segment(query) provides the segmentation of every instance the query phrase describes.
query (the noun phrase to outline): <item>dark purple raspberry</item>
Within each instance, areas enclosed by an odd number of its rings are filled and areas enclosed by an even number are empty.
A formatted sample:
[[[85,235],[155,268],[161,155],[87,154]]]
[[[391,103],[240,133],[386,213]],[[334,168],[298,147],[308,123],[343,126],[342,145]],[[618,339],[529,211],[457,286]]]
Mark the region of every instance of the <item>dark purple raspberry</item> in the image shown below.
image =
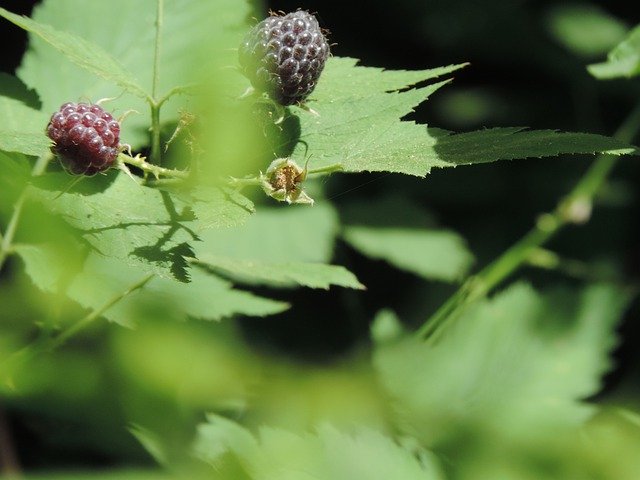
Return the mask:
[[[329,55],[329,46],[315,16],[305,11],[300,10],[280,17],[274,14],[256,25],[246,36],[239,49],[239,59],[242,70],[256,89],[267,92],[273,99],[283,105],[290,105],[301,102],[309,96],[315,87]]]
[[[46,131],[48,136],[54,143],[52,150],[60,159],[62,164],[67,171],[73,174],[93,175],[108,169],[113,165],[118,154],[120,126],[109,113],[105,112],[99,105],[92,105],[84,103],[65,103],[51,118]]]

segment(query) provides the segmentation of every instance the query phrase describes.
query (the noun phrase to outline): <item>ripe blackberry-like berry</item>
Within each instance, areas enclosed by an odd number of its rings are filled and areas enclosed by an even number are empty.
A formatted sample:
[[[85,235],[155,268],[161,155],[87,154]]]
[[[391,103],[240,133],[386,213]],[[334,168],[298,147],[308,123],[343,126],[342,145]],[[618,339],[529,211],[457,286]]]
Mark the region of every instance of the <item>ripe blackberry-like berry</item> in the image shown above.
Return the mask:
[[[82,103],[65,103],[52,116],[47,127],[46,132],[49,138],[55,142],[52,148],[53,153],[57,155],[65,169],[72,174],[92,175],[106,170],[112,166],[118,154],[120,125],[109,113],[104,111],[101,106]]]
[[[329,55],[329,46],[315,16],[305,11],[300,10],[283,16],[274,14],[256,25],[246,36],[239,49],[239,60],[243,72],[250,80],[253,86],[258,90],[267,92],[273,99],[283,105],[290,105],[301,102],[307,98],[315,87]]]

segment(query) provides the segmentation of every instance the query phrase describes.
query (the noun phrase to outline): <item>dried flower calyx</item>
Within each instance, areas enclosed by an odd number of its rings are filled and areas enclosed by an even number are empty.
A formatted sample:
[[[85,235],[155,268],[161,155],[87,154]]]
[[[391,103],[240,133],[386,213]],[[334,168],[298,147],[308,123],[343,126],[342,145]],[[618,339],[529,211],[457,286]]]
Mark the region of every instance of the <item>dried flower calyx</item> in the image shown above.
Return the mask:
[[[294,161],[288,158],[280,158],[273,161],[268,168],[265,174],[262,175],[262,187],[266,194],[277,200],[289,203],[296,203],[313,205],[314,200],[305,193],[301,186],[307,175],[307,168],[300,168]]]

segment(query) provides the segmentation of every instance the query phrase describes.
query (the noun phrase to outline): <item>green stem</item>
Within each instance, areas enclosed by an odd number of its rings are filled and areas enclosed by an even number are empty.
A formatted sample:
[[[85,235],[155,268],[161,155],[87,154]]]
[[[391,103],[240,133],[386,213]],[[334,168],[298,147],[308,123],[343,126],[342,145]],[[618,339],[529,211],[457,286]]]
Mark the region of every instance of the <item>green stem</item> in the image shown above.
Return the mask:
[[[161,39],[161,32],[163,23],[164,9],[163,0],[157,0],[157,14],[155,24],[156,28],[154,58],[153,68],[152,91],[152,98],[149,102],[151,111],[151,152],[150,156],[153,162],[157,164],[161,164],[161,157],[162,153],[160,143],[160,113],[161,103],[157,98],[157,92],[159,84]]]
[[[67,341],[85,328],[95,320],[101,316],[109,309],[123,299],[135,291],[145,286],[154,276],[154,274],[149,274],[140,280],[132,285],[122,292],[118,293],[103,305],[64,330],[58,335],[52,338],[45,343],[45,350],[50,352],[61,346]]]
[[[126,297],[135,291],[141,288],[153,278],[154,274],[149,274],[130,286],[125,290],[117,294],[100,307],[88,314],[77,322],[71,325],[56,336],[52,337],[44,337],[30,344],[13,354],[0,364],[0,377],[3,382],[10,381],[15,369],[26,362],[40,354],[46,352],[51,352],[63,345],[71,338],[83,330],[95,320],[104,314],[107,310]]]
[[[344,170],[344,167],[340,164],[332,164],[327,166],[316,168],[318,169],[310,169],[307,171],[307,175],[310,175],[324,173],[331,173]]]
[[[158,179],[161,176],[170,177],[178,179],[187,179],[189,176],[189,172],[161,167],[157,165],[146,162],[145,158],[140,156],[132,157],[121,152],[118,157],[118,161],[122,164],[132,165],[140,169],[147,174],[151,174]]]
[[[468,279],[421,327],[416,334],[422,338],[434,340],[437,333],[461,313],[471,302],[483,297],[508,277],[530,258],[541,246],[545,244],[562,228],[570,223],[582,223],[588,219],[594,197],[605,182],[609,174],[615,165],[617,157],[604,154],[599,156],[568,195],[561,200],[554,211],[540,216],[534,228],[476,275]],[[622,141],[631,142],[640,130],[640,104],[638,104],[613,136]]]
[[[0,271],[1,271],[6,259],[12,250],[12,244],[23,209],[24,204],[27,196],[27,189],[25,188],[21,193],[14,205],[12,216],[10,218],[4,236],[0,235]],[[31,175],[33,177],[41,175],[45,171],[48,164],[52,160],[52,155],[44,155],[39,157],[32,169]]]
[[[256,177],[240,178],[230,177],[226,182],[229,187],[233,188],[240,189],[244,188],[248,186],[259,186],[262,184],[262,180],[260,177]]]

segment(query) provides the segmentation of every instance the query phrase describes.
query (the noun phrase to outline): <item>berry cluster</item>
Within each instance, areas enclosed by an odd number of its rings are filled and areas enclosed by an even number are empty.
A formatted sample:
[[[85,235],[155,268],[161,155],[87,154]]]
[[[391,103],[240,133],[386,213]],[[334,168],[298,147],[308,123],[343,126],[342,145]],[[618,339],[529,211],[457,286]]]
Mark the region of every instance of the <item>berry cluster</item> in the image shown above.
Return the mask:
[[[98,105],[92,105],[84,103],[65,103],[51,118],[46,131],[49,138],[55,142],[51,150],[59,157],[66,170],[73,174],[93,175],[106,170],[112,166],[118,154],[120,126],[118,122]]]
[[[305,11],[300,10],[283,16],[273,15],[259,23],[248,33],[239,49],[239,59],[243,72],[250,80],[256,89],[267,92],[273,99],[283,105],[290,105],[304,101],[314,89],[329,55],[329,46],[315,16]]]

